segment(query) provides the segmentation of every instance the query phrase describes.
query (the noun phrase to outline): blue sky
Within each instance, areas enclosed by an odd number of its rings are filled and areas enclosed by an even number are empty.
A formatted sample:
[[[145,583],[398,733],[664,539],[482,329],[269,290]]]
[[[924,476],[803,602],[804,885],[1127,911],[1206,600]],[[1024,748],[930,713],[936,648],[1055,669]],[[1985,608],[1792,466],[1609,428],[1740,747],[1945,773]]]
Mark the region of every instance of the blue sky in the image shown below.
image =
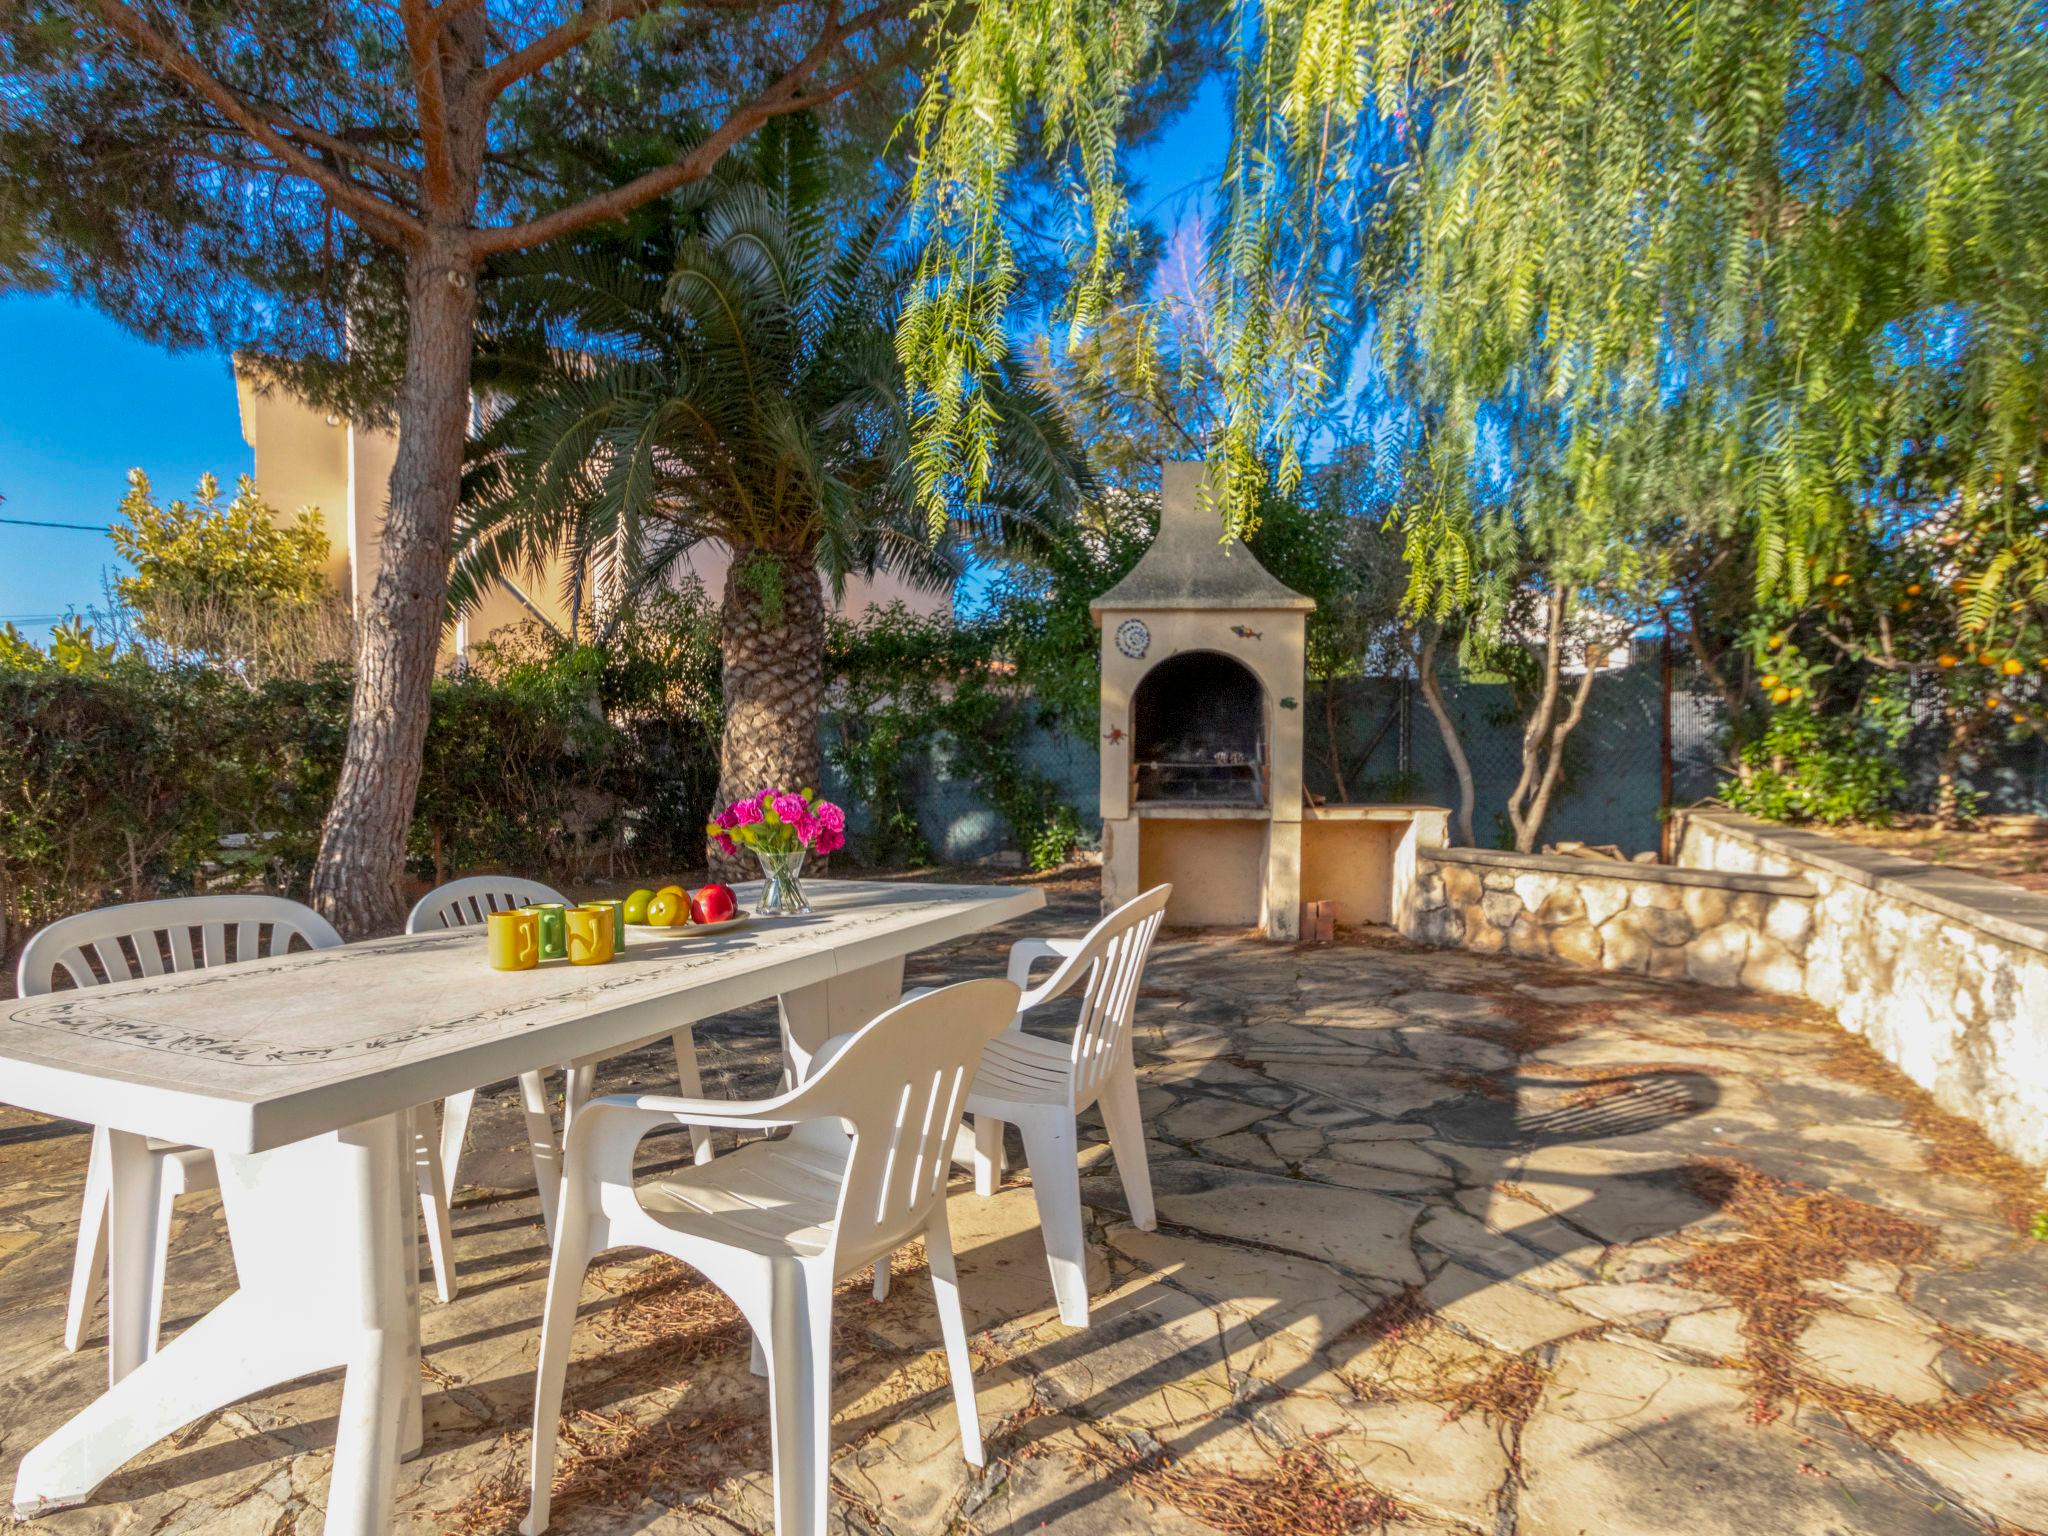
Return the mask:
[[[173,354],[132,336],[99,314],[60,297],[11,295],[0,302],[0,497],[0,518],[105,525],[114,519],[129,467],[144,467],[161,497],[189,494],[200,473],[212,469],[227,482],[252,468],[251,454],[240,434],[232,375],[225,355],[199,352]],[[63,613],[102,602],[102,572],[115,564],[117,556],[106,534],[25,527],[0,520],[0,622],[12,621],[38,638]]]
[[[5,519],[105,525],[114,519],[131,466],[146,470],[160,499],[189,494],[201,472],[212,471],[227,485],[253,468],[251,452],[241,438],[231,368],[225,354],[203,351],[169,353],[61,296],[0,295],[0,533],[0,625],[11,620],[39,640],[58,617],[102,604],[104,575],[119,559],[105,533],[22,527]],[[1226,104],[1221,84],[1211,79],[1187,113],[1133,161],[1129,171],[1141,184],[1134,212],[1170,227],[1214,185],[1227,141]],[[979,582],[971,573],[961,598],[971,605]]]

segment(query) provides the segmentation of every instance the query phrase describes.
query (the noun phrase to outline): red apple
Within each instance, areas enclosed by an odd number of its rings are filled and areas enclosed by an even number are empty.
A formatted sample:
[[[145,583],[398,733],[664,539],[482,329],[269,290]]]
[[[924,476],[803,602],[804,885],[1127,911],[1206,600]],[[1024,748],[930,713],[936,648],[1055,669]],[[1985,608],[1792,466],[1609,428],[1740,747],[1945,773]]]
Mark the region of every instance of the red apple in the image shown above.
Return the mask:
[[[731,919],[736,912],[737,904],[734,892],[726,885],[714,883],[705,886],[692,893],[689,904],[691,922],[702,924],[722,923]]]

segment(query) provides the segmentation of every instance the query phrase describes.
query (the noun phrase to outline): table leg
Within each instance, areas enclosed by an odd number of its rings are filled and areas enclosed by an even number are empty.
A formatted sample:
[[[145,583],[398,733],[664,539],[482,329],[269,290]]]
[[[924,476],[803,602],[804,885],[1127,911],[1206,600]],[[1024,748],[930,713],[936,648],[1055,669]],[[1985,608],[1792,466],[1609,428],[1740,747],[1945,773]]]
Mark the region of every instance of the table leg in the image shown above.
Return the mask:
[[[374,1536],[391,1530],[396,1480],[409,1397],[419,1392],[416,1339],[417,1278],[406,1274],[409,1165],[403,1156],[405,1117],[399,1115],[385,1132],[368,1125],[340,1133],[343,1141],[364,1132],[356,1147],[366,1196],[356,1207],[351,1304],[335,1318],[351,1330],[325,1525],[328,1536]]]
[[[552,1244],[562,1171],[562,1140],[547,1101],[547,1091],[543,1074],[536,1071],[519,1075],[519,1084],[542,1219],[548,1240]]]
[[[671,1034],[671,1042],[676,1064],[679,1095],[688,1098],[700,1098],[704,1095],[692,1028],[686,1025]],[[696,1165],[702,1165],[712,1160],[715,1154],[710,1128],[694,1123],[688,1127]]]
[[[168,1236],[160,1228],[162,1204],[158,1185],[163,1173],[143,1136],[108,1129],[107,1292],[109,1385],[116,1385],[152,1355],[155,1345],[152,1323],[153,1276],[159,1250]]]
[[[325,1530],[336,1536],[376,1536],[390,1530],[398,1457],[418,1376],[414,1358],[416,1288],[405,1275],[406,1220],[411,1208],[404,1115],[387,1117],[266,1153],[218,1156],[222,1197],[236,1242],[241,1289],[123,1377],[106,1393],[27,1453],[19,1469],[12,1503],[21,1516],[78,1504],[120,1466],[185,1423],[267,1387],[337,1366],[347,1366]]]
[[[900,956],[783,994],[779,998],[786,1069],[792,1084],[803,1082],[807,1074],[810,1060],[829,1037],[855,1031],[900,1000],[903,988],[904,959]]]

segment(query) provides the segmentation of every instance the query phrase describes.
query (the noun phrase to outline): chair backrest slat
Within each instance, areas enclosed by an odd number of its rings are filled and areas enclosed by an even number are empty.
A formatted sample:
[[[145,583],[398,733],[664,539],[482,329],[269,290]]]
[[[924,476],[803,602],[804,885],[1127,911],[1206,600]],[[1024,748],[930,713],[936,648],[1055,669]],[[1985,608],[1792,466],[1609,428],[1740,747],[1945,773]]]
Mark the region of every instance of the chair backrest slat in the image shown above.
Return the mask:
[[[1072,1042],[1072,1081],[1076,1109],[1085,1108],[1094,1099],[1103,1081],[1128,1047],[1135,1004],[1152,943],[1162,923],[1172,886],[1162,883],[1104,916],[1084,937],[1080,945],[1047,983],[1049,989],[1063,990],[1059,983],[1086,970],[1079,1017]]]
[[[486,875],[461,878],[444,884],[427,893],[415,905],[408,918],[406,931],[412,934],[481,925],[490,913],[540,903],[566,903],[567,898],[541,882],[515,876]]]
[[[229,963],[225,935],[231,926],[235,931],[234,962],[259,958],[261,931],[268,925],[272,955],[285,954],[297,939],[313,950],[337,946],[342,939],[326,920],[306,906],[278,897],[239,894],[182,898],[117,905],[58,920],[34,935],[24,948],[17,969],[17,990],[23,997],[55,991],[59,975],[78,988]],[[191,941],[194,928],[201,932],[198,946]]]
[[[813,1062],[812,1075],[788,1107],[805,1121],[796,1136],[838,1123],[837,1135],[851,1134],[835,1236],[840,1252],[860,1260],[894,1246],[924,1228],[933,1201],[942,1195],[955,1127],[984,1046],[1013,1019],[1020,990],[1005,980],[963,982],[899,1004]]]

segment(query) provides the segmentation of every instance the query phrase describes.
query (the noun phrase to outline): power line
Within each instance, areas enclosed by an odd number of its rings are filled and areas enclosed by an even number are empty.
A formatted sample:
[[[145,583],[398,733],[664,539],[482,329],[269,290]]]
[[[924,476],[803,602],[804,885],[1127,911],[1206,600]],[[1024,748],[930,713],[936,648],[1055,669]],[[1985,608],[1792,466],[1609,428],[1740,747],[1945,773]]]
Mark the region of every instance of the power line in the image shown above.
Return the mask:
[[[103,534],[109,532],[109,525],[94,525],[0,517],[0,524],[75,531],[85,531]]]

